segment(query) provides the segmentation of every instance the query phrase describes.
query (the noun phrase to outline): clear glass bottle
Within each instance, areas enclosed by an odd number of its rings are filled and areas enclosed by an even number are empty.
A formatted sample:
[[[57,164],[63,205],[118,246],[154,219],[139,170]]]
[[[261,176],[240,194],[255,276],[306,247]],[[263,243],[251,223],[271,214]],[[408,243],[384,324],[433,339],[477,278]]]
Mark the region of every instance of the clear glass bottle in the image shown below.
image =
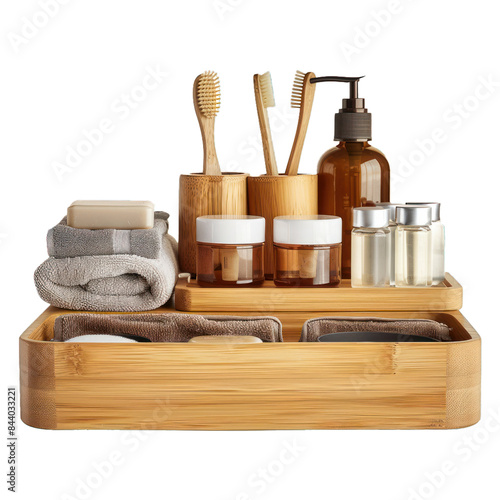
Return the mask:
[[[404,205],[396,208],[396,221],[398,225],[396,232],[396,287],[426,287],[432,285],[432,243],[430,226],[431,222],[431,208],[419,205]]]
[[[389,208],[390,212],[389,231],[390,229],[390,246],[391,250],[390,265],[390,285],[395,287],[395,242],[397,225],[395,221],[396,221],[396,210],[397,206],[405,205],[403,203],[380,202],[375,205]]]
[[[196,221],[197,256],[197,281],[200,286],[220,287],[225,286],[252,286],[261,285],[264,281],[264,260],[265,218],[255,216],[241,216],[218,215],[198,217]]]
[[[440,285],[445,280],[445,229],[440,218],[440,203],[434,202],[416,202],[414,203],[407,203],[411,205],[424,205],[431,208],[432,216],[432,222],[430,227],[432,236],[432,272],[433,278],[432,285]]]
[[[310,216],[286,216],[274,218],[273,225],[274,253],[274,282],[276,286],[291,286],[338,287],[341,282],[342,220],[338,217],[322,215],[312,215]]]
[[[390,209],[385,207],[359,207],[353,209],[353,226],[351,242],[352,253],[351,260],[351,287],[390,287],[390,265],[391,255],[390,246],[391,242],[389,225],[390,219]]]

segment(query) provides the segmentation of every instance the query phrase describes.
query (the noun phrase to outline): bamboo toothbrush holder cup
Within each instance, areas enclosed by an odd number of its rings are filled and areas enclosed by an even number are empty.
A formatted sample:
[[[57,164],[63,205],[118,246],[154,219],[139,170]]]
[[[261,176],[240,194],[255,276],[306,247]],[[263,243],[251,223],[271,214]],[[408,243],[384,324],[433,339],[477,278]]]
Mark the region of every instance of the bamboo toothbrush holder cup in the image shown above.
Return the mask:
[[[197,173],[180,176],[179,195],[179,263],[181,271],[196,274],[196,217],[210,215],[247,215],[247,192],[246,181],[248,174],[236,172],[223,172],[222,175],[206,175]]]
[[[248,187],[248,214],[261,216],[266,219],[265,258],[264,262],[266,279],[273,279],[274,270],[273,249],[273,219],[278,216],[293,215],[318,215],[318,175],[300,174],[292,176],[282,175],[276,176],[264,175],[256,177],[248,177],[247,183]]]

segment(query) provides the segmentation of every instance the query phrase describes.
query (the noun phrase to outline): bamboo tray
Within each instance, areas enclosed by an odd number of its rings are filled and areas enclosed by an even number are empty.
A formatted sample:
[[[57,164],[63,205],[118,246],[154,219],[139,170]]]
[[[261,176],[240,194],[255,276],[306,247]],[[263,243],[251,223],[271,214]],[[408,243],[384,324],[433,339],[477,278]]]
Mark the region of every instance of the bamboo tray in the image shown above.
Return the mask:
[[[476,423],[480,417],[480,337],[460,312],[339,312],[339,316],[374,316],[394,318],[428,318],[447,323],[452,329],[453,341],[427,344],[403,343],[349,343],[327,344],[297,342],[303,322],[310,317],[331,316],[331,312],[281,312],[275,315],[282,321],[285,342],[228,346],[179,343],[99,344],[51,343],[55,317],[70,312],[50,307],[20,336],[21,395],[21,418],[27,425],[49,429],[202,429],[206,430],[263,429],[437,429],[465,427]],[[164,307],[153,312],[174,312],[172,307]]]
[[[251,288],[215,288],[201,287],[194,281],[190,283],[182,279],[177,285],[175,291],[175,306],[178,311],[217,312],[222,309],[232,312],[257,312],[271,314],[280,311],[336,311],[449,311],[462,309],[462,286],[447,272],[444,284],[427,288],[351,288],[349,280],[343,280],[340,288],[318,288],[276,287],[272,281],[266,281],[263,286]]]

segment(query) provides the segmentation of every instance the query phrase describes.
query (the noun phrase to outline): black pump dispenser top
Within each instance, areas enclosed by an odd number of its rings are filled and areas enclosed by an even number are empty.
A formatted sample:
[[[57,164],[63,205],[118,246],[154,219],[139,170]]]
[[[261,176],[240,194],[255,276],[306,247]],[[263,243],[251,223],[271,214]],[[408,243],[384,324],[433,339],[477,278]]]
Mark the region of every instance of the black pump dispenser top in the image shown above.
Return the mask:
[[[338,141],[353,142],[362,142],[371,140],[371,115],[365,107],[365,100],[358,97],[358,82],[364,76],[358,77],[348,77],[326,76],[324,77],[317,77],[310,80],[311,83],[331,82],[345,82],[350,84],[350,95],[348,99],[343,99],[342,104],[342,108],[335,115],[335,131],[334,140]]]

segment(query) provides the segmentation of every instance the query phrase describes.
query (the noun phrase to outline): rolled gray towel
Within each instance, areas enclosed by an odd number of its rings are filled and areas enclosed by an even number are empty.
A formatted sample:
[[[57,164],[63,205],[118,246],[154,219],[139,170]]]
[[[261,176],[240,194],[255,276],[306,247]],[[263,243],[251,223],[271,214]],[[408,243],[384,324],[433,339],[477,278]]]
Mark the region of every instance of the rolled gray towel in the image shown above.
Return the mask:
[[[74,228],[67,225],[67,217],[63,218],[60,223],[48,231],[47,238],[47,248],[49,257],[61,258],[87,256],[129,254],[144,257],[150,259],[158,259],[161,251],[163,237],[168,231],[168,223],[169,213],[157,211],[154,216],[154,226],[150,229],[121,230],[115,229],[99,229],[95,230]]]
[[[177,242],[169,234],[164,234],[161,243],[161,250],[157,259],[150,259],[135,255],[111,255],[81,256],[70,258],[49,258],[35,270],[35,283],[40,297],[47,302],[59,308],[87,311],[109,311],[124,312],[145,311],[158,308],[168,301],[174,289],[178,274],[177,251]]]

